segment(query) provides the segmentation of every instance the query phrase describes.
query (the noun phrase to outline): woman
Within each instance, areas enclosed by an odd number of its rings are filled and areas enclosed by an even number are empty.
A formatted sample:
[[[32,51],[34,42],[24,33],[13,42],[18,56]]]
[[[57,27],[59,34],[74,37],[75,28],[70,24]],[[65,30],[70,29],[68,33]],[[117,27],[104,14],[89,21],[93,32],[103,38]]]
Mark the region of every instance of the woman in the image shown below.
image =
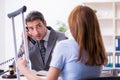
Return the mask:
[[[100,76],[102,70],[102,66],[106,64],[107,62],[107,57],[105,51],[99,25],[97,18],[93,10],[90,8],[86,6],[78,6],[74,8],[70,14],[68,20],[70,31],[73,37],[73,39],[70,39],[59,42],[58,43],[55,48],[54,51],[52,58],[51,65],[50,63],[50,68],[47,75],[46,80],[57,80],[60,75],[62,79],[63,80],[79,80],[85,78],[92,77],[96,77]],[[26,76],[29,80],[41,80],[41,79],[27,69],[26,65],[26,61],[24,57],[19,59],[18,58],[17,65],[22,74]]]

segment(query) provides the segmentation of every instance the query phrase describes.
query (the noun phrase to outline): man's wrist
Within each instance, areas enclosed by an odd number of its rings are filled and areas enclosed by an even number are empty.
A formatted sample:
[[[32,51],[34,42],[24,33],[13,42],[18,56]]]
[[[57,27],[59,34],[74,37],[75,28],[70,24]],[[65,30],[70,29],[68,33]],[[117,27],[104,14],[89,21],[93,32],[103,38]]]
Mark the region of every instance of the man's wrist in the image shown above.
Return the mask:
[[[24,45],[22,45],[21,50],[22,53],[24,53]]]
[[[21,52],[24,53],[24,51],[21,47]]]

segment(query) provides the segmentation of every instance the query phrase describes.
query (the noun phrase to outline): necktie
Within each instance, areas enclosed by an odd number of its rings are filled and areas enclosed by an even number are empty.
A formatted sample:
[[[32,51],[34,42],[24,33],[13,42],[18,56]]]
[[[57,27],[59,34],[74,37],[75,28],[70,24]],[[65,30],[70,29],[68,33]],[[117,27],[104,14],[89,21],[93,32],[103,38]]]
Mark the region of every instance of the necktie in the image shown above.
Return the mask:
[[[44,40],[41,40],[40,43],[41,47],[40,48],[41,56],[44,63],[45,63],[45,55],[46,49],[44,45]]]

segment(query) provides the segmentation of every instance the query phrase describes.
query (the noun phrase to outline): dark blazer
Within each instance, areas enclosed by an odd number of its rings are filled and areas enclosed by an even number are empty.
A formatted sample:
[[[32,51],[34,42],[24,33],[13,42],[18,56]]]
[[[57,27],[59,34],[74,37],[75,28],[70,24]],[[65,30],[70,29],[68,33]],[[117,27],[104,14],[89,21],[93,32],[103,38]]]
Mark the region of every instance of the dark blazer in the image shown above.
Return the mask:
[[[41,56],[40,49],[37,44],[34,44],[30,43],[28,47],[29,51],[29,56],[31,63],[31,65],[32,69],[37,71],[44,70],[48,70],[49,68],[49,66],[51,59],[54,47],[55,47],[57,41],[58,41],[62,40],[67,39],[67,38],[64,33],[58,32],[54,30],[50,27],[47,27],[47,29],[51,30],[50,35],[48,41],[46,52],[45,57],[45,64],[44,64]],[[23,55],[22,51],[19,51],[19,57],[22,53]]]

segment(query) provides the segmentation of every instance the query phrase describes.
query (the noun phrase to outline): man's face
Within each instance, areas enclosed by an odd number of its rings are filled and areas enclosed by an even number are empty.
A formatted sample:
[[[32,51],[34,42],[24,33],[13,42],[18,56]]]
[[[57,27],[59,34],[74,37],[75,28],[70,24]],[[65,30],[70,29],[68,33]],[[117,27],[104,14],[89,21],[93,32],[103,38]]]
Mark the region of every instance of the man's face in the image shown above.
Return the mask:
[[[38,41],[43,39],[43,38],[46,34],[46,22],[43,22],[39,19],[33,21],[27,22],[27,25],[29,33],[34,39],[38,40]]]

